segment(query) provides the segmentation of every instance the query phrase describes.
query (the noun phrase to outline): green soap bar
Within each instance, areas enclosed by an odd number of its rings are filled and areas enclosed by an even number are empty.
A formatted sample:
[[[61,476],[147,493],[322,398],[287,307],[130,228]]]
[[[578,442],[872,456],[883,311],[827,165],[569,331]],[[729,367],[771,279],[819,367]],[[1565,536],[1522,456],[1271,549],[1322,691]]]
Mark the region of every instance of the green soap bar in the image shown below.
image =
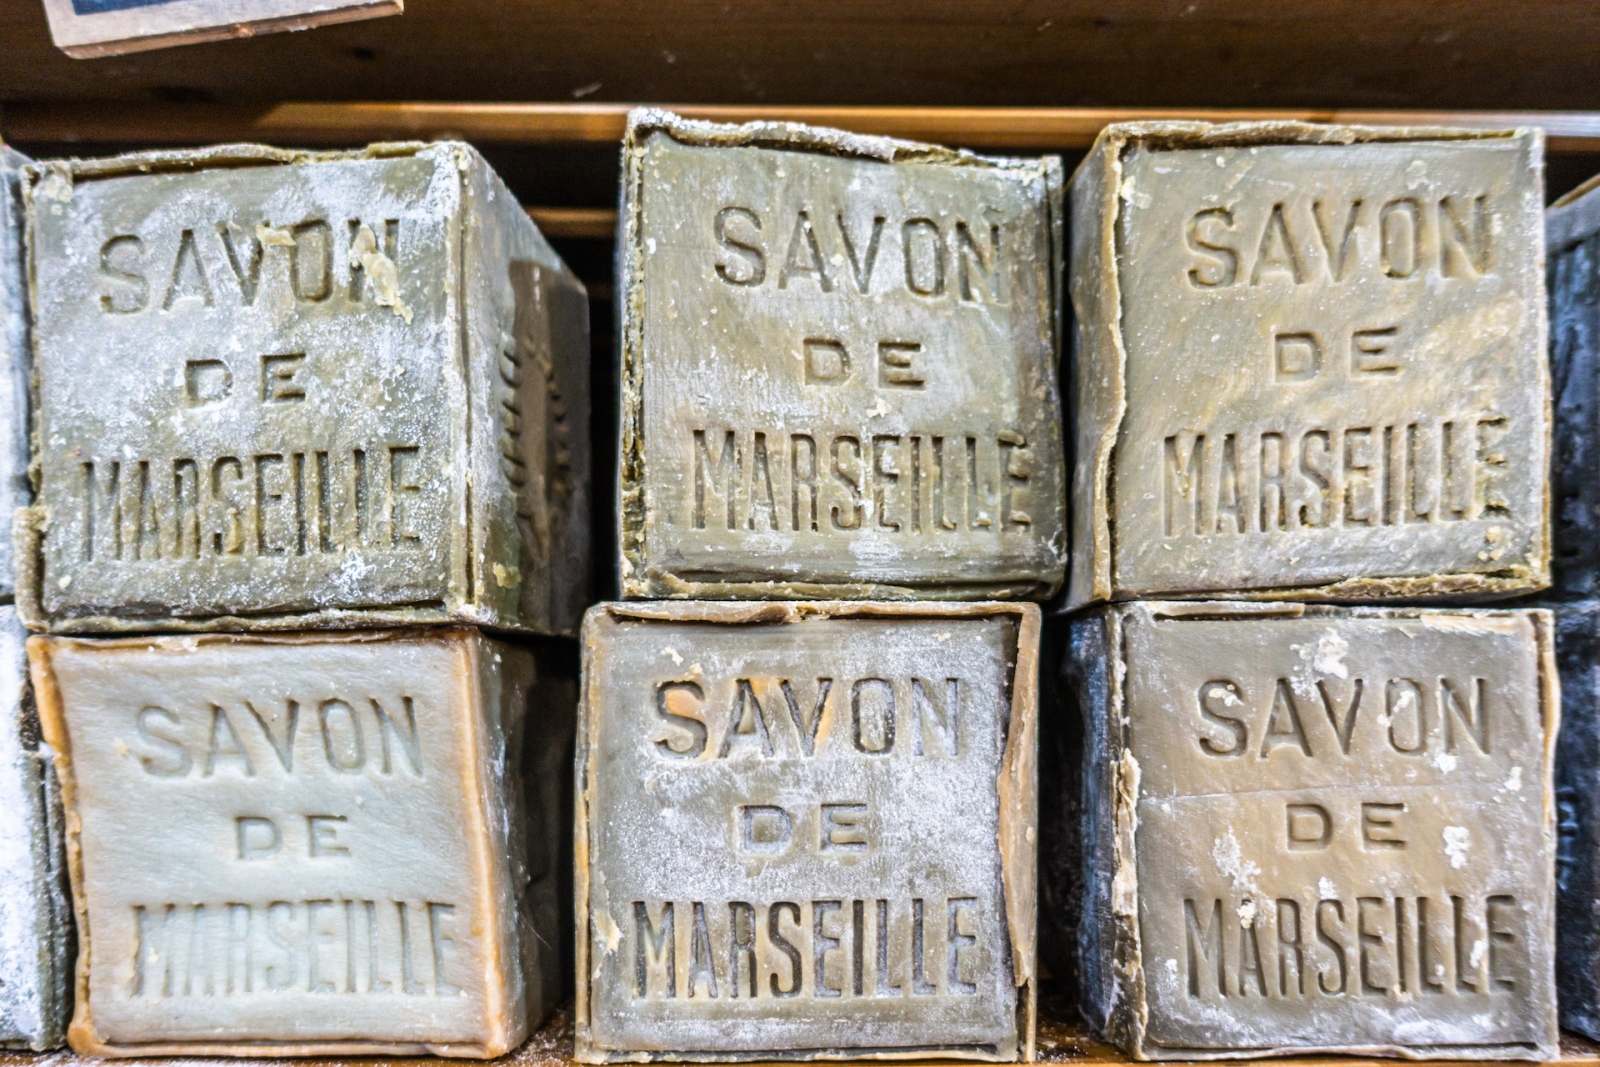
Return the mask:
[[[469,145],[442,141],[319,155],[245,146],[35,165],[26,184],[35,324],[37,508],[24,516],[22,613],[31,627],[59,632],[302,627],[457,621],[550,633],[574,631],[586,596],[588,495],[588,355],[586,294],[494,173]]]

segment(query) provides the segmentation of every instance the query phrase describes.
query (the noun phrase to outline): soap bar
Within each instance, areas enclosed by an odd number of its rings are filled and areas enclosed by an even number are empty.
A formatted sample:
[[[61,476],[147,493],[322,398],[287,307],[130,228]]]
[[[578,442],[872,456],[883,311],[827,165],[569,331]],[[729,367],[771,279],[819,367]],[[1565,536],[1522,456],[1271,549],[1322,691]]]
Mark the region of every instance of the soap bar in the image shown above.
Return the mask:
[[[1071,643],[1087,740],[1083,853],[1090,886],[1080,938],[1084,1013],[1108,1037],[1138,1059],[1212,1059],[1325,1052],[1458,1059],[1553,1059],[1558,1053],[1554,967],[1555,835],[1551,765],[1560,714],[1550,613],[1540,610],[1347,609],[1280,604],[1146,602],[1098,609],[1075,622]]]
[[[28,682],[24,632],[11,606],[0,607],[0,794],[0,930],[0,1048],[50,1049],[61,1045],[70,1004],[72,919],[67,886],[63,825],[59,794],[48,747],[41,744],[37,717],[26,694]]]
[[[1512,595],[1548,585],[1547,469],[1549,432],[1542,204],[1542,135],[1537,131],[1386,130],[1283,123],[1151,123],[1108,126],[1071,181],[1076,451],[1073,558],[1068,604],[1155,596],[1341,600]]]
[[[1554,437],[1551,469],[1553,534],[1553,589],[1562,596],[1588,598],[1600,595],[1600,447],[1600,307],[1600,197],[1593,180],[1557,201],[1546,214],[1552,404],[1554,415]]]
[[[766,603],[614,603],[591,608],[583,630],[584,684],[578,727],[576,1056],[588,1063],[682,1059],[744,1060],[932,1056],[985,1060],[1032,1059],[1038,608],[1027,604]]]
[[[29,160],[0,142],[0,596],[11,596],[15,589],[10,517],[16,508],[29,502],[27,423],[28,316],[26,302],[27,284],[24,260],[24,219],[21,196],[21,169]]]
[[[273,32],[291,31],[403,13],[403,0],[252,0],[244,5],[228,0],[43,0],[55,46],[74,58],[93,58],[210,41],[227,40]]]
[[[931,146],[776,122],[729,126],[687,121],[658,110],[632,111],[623,150],[624,187],[618,254],[622,349],[620,524],[622,593],[625,597],[961,599],[1047,597],[1061,584],[1066,561],[1065,486],[1057,363],[1063,203],[1059,159],[991,159]]]
[[[1556,653],[1559,666],[1562,703],[1562,723],[1555,765],[1558,839],[1557,872],[1557,975],[1562,1027],[1600,1039],[1600,921],[1600,784],[1600,655],[1600,604],[1591,601],[1554,607]]]
[[[540,632],[574,632],[586,599],[588,498],[588,344],[586,294],[478,153],[462,143],[434,142],[319,155],[246,146],[37,165],[26,184],[34,297],[39,507],[18,524],[24,578],[18,599],[29,627],[59,632],[315,627],[460,621]]]
[[[69,858],[79,923],[78,984],[68,1042],[86,1056],[435,1054],[489,1059],[513,1049],[564,995],[557,957],[557,866],[534,828],[551,821],[525,771],[549,763],[524,756],[524,740],[569,752],[571,708],[565,737],[546,713],[523,721],[537,677],[533,654],[466,628],[311,635],[224,635],[102,639],[34,637],[28,647],[45,737],[55,750],[70,829]]]

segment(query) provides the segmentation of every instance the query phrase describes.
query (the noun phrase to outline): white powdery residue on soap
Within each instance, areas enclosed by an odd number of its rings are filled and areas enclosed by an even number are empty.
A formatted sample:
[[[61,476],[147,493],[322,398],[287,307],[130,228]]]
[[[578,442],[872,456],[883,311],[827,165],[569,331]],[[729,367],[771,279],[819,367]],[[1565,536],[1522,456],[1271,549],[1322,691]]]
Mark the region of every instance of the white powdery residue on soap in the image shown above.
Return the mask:
[[[594,917],[601,942],[609,953],[617,952],[623,939],[623,935],[621,930],[606,910],[599,910]]]
[[[1502,788],[1507,791],[1514,792],[1520,792],[1523,785],[1523,768],[1519,765],[1513,767]]]
[[[1441,771],[1447,774],[1453,771],[1456,767],[1458,763],[1458,758],[1452,754],[1446,753],[1439,753],[1431,762]]]
[[[1318,673],[1336,676],[1342,679],[1348,679],[1348,668],[1343,661],[1349,650],[1349,643],[1335,630],[1331,628],[1318,637],[1313,660],[1313,667]]]
[[[1487,951],[1487,942],[1483,939],[1479,939],[1474,941],[1469,954],[1469,965],[1474,969],[1481,967],[1484,961]]]
[[[369,226],[362,224],[351,246],[351,256],[357,260],[373,285],[374,300],[377,305],[391,308],[409,325],[413,318],[412,309],[400,298],[398,269],[394,261],[379,250],[375,235]]]
[[[1174,958],[1169,958],[1165,961],[1164,965],[1169,981],[1176,983],[1179,978],[1179,969],[1177,960]]]
[[[1220,873],[1232,880],[1235,890],[1251,894],[1260,893],[1254,879],[1262,872],[1258,864],[1243,858],[1241,848],[1230,826],[1223,836],[1215,839],[1212,855]]]
[[[664,647],[661,651],[662,655],[670,657],[674,663],[681,666],[683,662],[683,658],[681,654],[671,647]]]
[[[1330,900],[1337,899],[1337,893],[1336,888],[1330,879],[1326,877],[1320,877],[1318,885],[1319,898],[1323,900]]]
[[[1251,928],[1258,910],[1253,898],[1246,898],[1237,910],[1241,926],[1245,928]]]
[[[1465,865],[1470,847],[1470,832],[1466,827],[1448,826],[1443,829],[1444,848],[1452,869],[1460,869]]]

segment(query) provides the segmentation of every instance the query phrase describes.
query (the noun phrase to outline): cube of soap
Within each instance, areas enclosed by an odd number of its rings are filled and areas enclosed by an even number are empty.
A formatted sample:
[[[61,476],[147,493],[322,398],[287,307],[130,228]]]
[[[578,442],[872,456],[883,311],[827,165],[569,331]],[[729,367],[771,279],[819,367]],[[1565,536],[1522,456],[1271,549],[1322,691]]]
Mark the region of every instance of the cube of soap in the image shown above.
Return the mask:
[[[1558,909],[1556,963],[1562,1026],[1600,1040],[1600,604],[1584,602],[1554,608],[1557,659],[1561,680],[1562,722],[1556,764],[1556,803],[1559,834],[1557,864]]]
[[[1542,140],[1538,131],[1386,130],[1292,124],[1151,123],[1108,126],[1071,184],[1076,456],[1071,607],[1106,598],[1220,596],[1270,599],[1495,596],[1532,591],[1548,583],[1546,317],[1543,285]]]
[[[541,782],[527,778],[523,740],[564,753],[570,730],[547,713],[523,720],[537,676],[533,654],[467,628],[294,635],[225,635],[103,639],[34,637],[28,646],[45,736],[56,750],[71,835],[69,857],[80,925],[78,983],[68,1042],[80,1053],[102,1056],[432,1054],[490,1059],[514,1048],[565,993],[558,972],[557,867],[534,827],[552,823]]]
[[[1554,831],[1551,763],[1560,708],[1548,612],[1308,607],[1294,604],[1148,602],[1095,610],[1074,623],[1071,644],[1086,732],[1084,850],[1089,892],[1080,939],[1084,1013],[1105,1035],[1138,1059],[1211,1059],[1326,1052],[1460,1059],[1552,1059],[1558,1054],[1554,966]]]
[[[0,810],[0,966],[0,1048],[48,1049],[61,1045],[70,1004],[72,919],[66,879],[63,825],[59,795],[47,747],[40,744],[38,721],[28,698],[24,631],[10,605],[0,607]]]
[[[991,159],[931,146],[782,123],[721,126],[642,109],[631,114],[624,146],[624,190],[618,262],[622,312],[621,583],[627,597],[969,599],[1049,596],[1063,580],[1066,559],[1065,490],[1057,367],[1063,209],[1059,159]]]
[[[576,1054],[580,1061],[827,1059],[916,1055],[988,1060],[1032,1059],[1038,608],[1025,604],[766,603],[605,604],[590,610],[583,630],[584,686],[578,737]]]
[[[1554,434],[1552,462],[1553,582],[1556,593],[1588,599],[1600,594],[1600,195],[1593,180],[1556,202],[1546,214],[1551,363]]]
[[[0,142],[0,597],[14,594],[14,557],[9,518],[15,509],[30,499],[27,477],[28,319],[26,303],[27,283],[24,259],[24,218],[21,195],[21,169],[29,160]]]
[[[481,157],[466,144],[441,142],[312,155],[247,145],[37,166],[27,186],[34,291],[39,507],[21,520],[24,618],[30,627],[61,632],[315,627],[457,621],[542,632],[574,632],[586,597],[588,314],[584,291]]]

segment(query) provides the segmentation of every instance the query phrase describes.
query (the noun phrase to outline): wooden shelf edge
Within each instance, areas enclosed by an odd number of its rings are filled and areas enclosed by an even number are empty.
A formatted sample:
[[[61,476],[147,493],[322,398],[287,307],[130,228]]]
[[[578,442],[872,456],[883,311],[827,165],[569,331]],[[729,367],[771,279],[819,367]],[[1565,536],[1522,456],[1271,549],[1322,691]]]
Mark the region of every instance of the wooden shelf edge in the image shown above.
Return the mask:
[[[458,137],[484,145],[569,145],[611,142],[621,138],[629,105],[568,103],[293,102],[259,106],[194,104],[24,103],[0,105],[0,138],[26,144],[87,144],[190,145],[242,140],[305,146],[351,146],[373,141]],[[1104,125],[1117,121],[1172,119],[1215,121],[1287,120],[1392,126],[1451,126],[1484,129],[1532,126],[1545,129],[1551,152],[1600,152],[1600,111],[1464,111],[1281,109],[1035,108],[725,105],[662,105],[690,117],[719,121],[786,120],[986,149],[1070,150],[1087,148]]]

